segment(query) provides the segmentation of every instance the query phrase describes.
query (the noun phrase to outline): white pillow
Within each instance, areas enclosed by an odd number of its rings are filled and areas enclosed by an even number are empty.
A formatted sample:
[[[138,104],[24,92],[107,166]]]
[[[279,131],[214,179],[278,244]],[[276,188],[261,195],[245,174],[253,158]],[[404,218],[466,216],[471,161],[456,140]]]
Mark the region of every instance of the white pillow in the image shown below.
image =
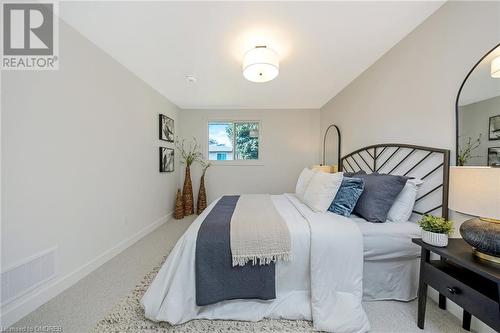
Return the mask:
[[[341,185],[343,177],[343,173],[327,173],[319,172],[314,174],[303,196],[303,202],[316,212],[325,212],[330,206],[335,196]]]
[[[409,179],[406,183],[403,189],[396,198],[388,213],[387,219],[392,222],[407,222],[411,216],[417,195],[419,186],[425,183],[419,179]]]
[[[303,197],[306,190],[312,178],[315,173],[313,170],[306,168],[305,167],[299,176],[296,186],[295,192],[297,197],[301,200],[303,200]]]

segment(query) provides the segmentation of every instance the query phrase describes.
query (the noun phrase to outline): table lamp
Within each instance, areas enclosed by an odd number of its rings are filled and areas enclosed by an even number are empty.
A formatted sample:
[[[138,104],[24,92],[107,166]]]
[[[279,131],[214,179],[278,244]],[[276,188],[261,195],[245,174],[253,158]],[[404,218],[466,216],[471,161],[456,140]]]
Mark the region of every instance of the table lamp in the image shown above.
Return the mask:
[[[494,167],[451,167],[450,178],[449,207],[455,211],[477,217],[465,221],[460,227],[460,233],[465,241],[472,246],[474,255],[483,259],[495,262],[500,264],[500,168]]]
[[[312,170],[319,172],[331,173],[335,173],[338,172],[338,166],[336,165],[325,165],[319,164],[321,165],[314,165],[312,166]]]

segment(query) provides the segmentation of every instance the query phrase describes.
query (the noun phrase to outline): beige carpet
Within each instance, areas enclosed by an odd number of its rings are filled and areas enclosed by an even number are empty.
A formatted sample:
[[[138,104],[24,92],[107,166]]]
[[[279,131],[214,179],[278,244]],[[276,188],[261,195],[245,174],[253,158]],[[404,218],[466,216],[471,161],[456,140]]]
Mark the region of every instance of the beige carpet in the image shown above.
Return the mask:
[[[231,332],[315,332],[310,321],[275,320],[268,319],[257,322],[218,320],[194,320],[181,325],[172,326],[167,323],[156,323],[145,318],[144,313],[140,306],[140,300],[162,265],[160,264],[147,274],[144,278],[128,296],[115,306],[111,313],[98,323],[92,332],[96,333],[107,332]],[[372,326],[372,332],[388,333],[393,332],[397,333],[426,332],[445,333],[467,332],[461,329],[460,322],[448,312],[440,310],[434,302],[429,301],[427,308],[426,326],[424,332],[416,326],[416,301],[408,302],[384,301],[377,302],[365,302],[364,306]]]

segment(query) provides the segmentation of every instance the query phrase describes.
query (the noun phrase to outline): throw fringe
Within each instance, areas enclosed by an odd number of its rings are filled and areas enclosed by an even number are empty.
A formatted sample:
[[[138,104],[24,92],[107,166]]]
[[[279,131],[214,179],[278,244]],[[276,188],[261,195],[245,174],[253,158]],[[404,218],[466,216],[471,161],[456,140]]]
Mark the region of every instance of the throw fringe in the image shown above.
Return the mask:
[[[286,261],[291,261],[291,254],[288,252],[281,253],[268,255],[250,256],[246,255],[232,255],[232,267],[239,266],[244,266],[251,261],[252,266],[259,264],[260,265],[268,265],[277,261],[277,260]]]

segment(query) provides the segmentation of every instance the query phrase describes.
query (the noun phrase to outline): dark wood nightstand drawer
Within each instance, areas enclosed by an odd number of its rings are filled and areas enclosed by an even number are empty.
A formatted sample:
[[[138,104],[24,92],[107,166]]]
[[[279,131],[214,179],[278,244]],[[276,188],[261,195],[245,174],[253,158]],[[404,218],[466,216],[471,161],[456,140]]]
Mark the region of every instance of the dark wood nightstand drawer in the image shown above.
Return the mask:
[[[470,272],[446,262],[440,261],[430,261],[423,266],[424,272],[423,277],[425,283],[434,288],[442,294],[463,308],[467,308],[469,312],[497,330],[500,330],[499,320],[500,312],[498,302],[498,293],[496,284]]]
[[[428,285],[439,292],[439,306],[442,310],[446,309],[446,298],[449,298],[463,309],[462,327],[470,331],[471,314],[495,330],[500,332],[500,266],[495,264],[483,261],[474,257],[471,246],[462,239],[449,239],[447,247],[436,247],[423,242],[421,238],[416,238],[411,241],[421,247],[421,256],[418,298],[418,309],[417,324],[419,328],[424,329]],[[440,260],[431,260],[431,252],[440,256]]]

